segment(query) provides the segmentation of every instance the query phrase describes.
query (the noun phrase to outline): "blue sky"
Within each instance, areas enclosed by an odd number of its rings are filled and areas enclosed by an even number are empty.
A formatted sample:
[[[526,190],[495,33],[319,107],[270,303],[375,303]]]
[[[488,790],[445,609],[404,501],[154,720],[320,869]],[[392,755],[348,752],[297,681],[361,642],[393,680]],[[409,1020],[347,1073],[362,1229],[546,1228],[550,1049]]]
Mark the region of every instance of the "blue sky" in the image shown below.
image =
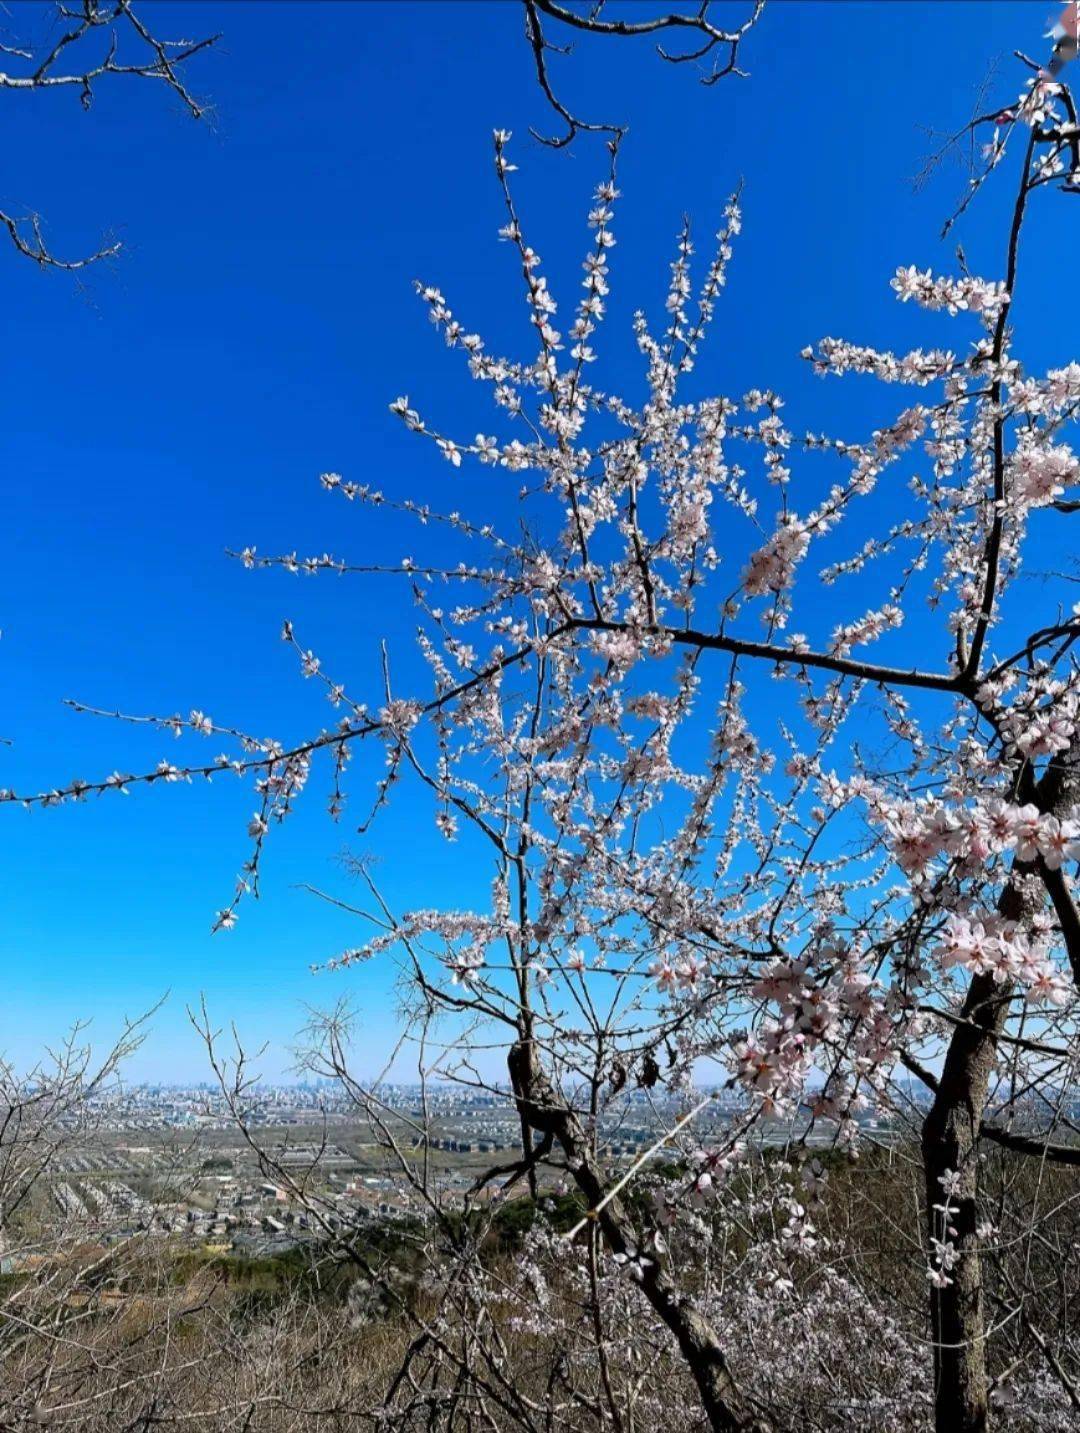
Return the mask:
[[[134,712],[203,711],[288,740],[324,723],[329,711],[277,639],[284,616],[331,667],[371,691],[383,637],[405,682],[413,670],[413,610],[386,585],[246,573],[223,556],[230,545],[352,556],[420,554],[412,528],[370,518],[319,492],[317,475],[328,468],[396,493],[445,499],[448,471],[388,415],[387,402],[406,392],[432,417],[474,432],[480,409],[411,292],[414,277],[439,284],[470,325],[509,348],[527,335],[520,313],[507,311],[513,266],[494,236],[502,217],[490,167],[490,129],[514,129],[521,205],[553,284],[577,282],[587,198],[604,165],[596,140],[556,155],[528,139],[528,125],[548,126],[514,4],[156,4],[160,34],[221,29],[224,39],[191,79],[217,106],[212,130],[195,124],[148,84],[102,86],[88,115],[72,95],[5,96],[7,130],[0,208],[41,211],[57,252],[92,248],[105,230],[125,241],[120,262],[80,286],[2,252],[4,555],[1,573],[3,703],[0,784],[33,789],[172,756],[168,741],[67,712],[62,697]],[[674,234],[685,210],[709,233],[741,175],[746,223],[718,331],[697,376],[713,392],[769,385],[787,396],[793,425],[860,435],[880,417],[872,387],[816,383],[797,354],[824,333],[897,348],[940,340],[941,328],[893,302],[887,281],[900,262],[953,268],[952,246],[937,235],[964,178],[949,164],[917,193],[911,183],[940,132],[959,128],[994,62],[993,97],[1005,103],[1022,82],[1011,49],[1041,54],[1053,5],[1033,3],[773,3],[743,54],[753,78],[705,89],[637,44],[588,45],[552,67],[563,95],[587,114],[626,119],[613,305],[604,340],[614,374],[637,380],[628,317],[635,306],[660,308]],[[317,782],[302,812],[273,840],[262,899],[227,937],[208,934],[245,852],[250,793],[240,788],[160,789],[52,812],[0,811],[3,989],[0,1048],[25,1063],[73,1017],[91,1017],[98,1035],[172,991],[133,1074],[171,1078],[204,1075],[182,1011],[201,992],[255,1041],[271,1040],[267,1072],[281,1070],[304,1006],[350,995],[360,1009],[369,1062],[390,1044],[394,998],[388,971],[312,977],[307,969],[359,938],[351,920],[296,888],[304,881],[350,895],[334,858],[357,843],[353,823],[328,823]],[[377,843],[385,892],[398,907],[463,899],[462,872],[423,814],[404,801],[382,823]],[[1025,278],[1050,313],[1060,304],[1058,255],[1077,246],[1080,206],[1034,215]],[[1006,190],[990,189],[960,233],[974,271],[999,276],[995,238]],[[1066,360],[1072,325],[1032,325],[1028,357],[1044,365]],[[466,473],[456,479],[455,505],[513,506]]]

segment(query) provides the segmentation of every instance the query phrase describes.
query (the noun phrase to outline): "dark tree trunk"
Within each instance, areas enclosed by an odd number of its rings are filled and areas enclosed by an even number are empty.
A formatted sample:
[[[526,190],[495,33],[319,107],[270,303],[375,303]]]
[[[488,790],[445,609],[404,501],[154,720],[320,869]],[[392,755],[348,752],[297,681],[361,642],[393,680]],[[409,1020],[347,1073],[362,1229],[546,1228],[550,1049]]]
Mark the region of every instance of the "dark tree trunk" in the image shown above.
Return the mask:
[[[977,1207],[979,1188],[979,1132],[984,1119],[998,1042],[1007,1015],[1012,989],[987,975],[973,978],[950,1043],[935,1097],[922,1129],[922,1146],[927,1204],[927,1224],[931,1237],[941,1235],[941,1217],[932,1206],[944,1203],[943,1177],[948,1170],[960,1176],[951,1219],[959,1258],[949,1273],[953,1283],[942,1289],[931,1285],[931,1323],[934,1351],[936,1433],[982,1433],[990,1424]],[[1080,922],[1060,872],[1050,872],[1039,862],[1016,862],[998,904],[998,913],[1005,919],[1026,926],[1049,890],[1059,917],[1073,967],[1080,982]],[[1062,815],[1080,799],[1080,772],[1071,755],[1052,761],[1038,784],[1028,770],[1021,776],[1017,799],[1037,805],[1042,812]]]
[[[658,1258],[642,1260],[639,1285],[646,1300],[672,1333],[697,1386],[710,1427],[717,1433],[771,1433],[771,1424],[754,1409],[735,1382],[716,1331],[672,1281]],[[532,1043],[524,1039],[511,1049],[508,1064],[519,1111],[526,1125],[558,1140],[566,1155],[568,1165],[590,1211],[600,1210],[596,1217],[612,1252],[633,1259],[639,1254],[637,1234],[629,1214],[617,1196],[599,1208],[607,1193],[591,1158],[590,1146],[579,1119],[552,1087],[535,1056]]]
[[[961,1016],[971,1024],[958,1025],[951,1040],[937,1093],[923,1126],[922,1141],[929,1236],[942,1238],[941,1215],[933,1208],[946,1202],[942,1180],[948,1170],[959,1175],[959,1187],[951,1202],[954,1212],[949,1219],[957,1234],[950,1238],[960,1255],[949,1273],[952,1283],[942,1289],[931,1285],[931,1322],[935,1368],[935,1426],[939,1433],[975,1433],[988,1427],[989,1409],[985,1352],[981,1265],[977,1239],[978,1141],[996,1054],[997,1036],[1004,1021],[1008,991],[985,975],[972,980]]]

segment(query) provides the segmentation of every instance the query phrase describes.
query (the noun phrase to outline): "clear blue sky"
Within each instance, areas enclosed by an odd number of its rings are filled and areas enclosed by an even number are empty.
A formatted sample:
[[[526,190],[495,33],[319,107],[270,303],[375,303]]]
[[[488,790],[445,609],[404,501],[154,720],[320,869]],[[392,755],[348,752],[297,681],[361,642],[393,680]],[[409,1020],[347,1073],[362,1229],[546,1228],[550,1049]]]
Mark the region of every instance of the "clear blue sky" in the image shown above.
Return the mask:
[[[447,471],[386,412],[399,391],[470,435],[481,412],[410,290],[415,276],[441,285],[472,326],[511,345],[525,327],[505,312],[513,268],[494,236],[501,218],[490,167],[490,129],[514,129],[522,205],[554,286],[577,283],[586,199],[603,166],[595,140],[556,155],[528,140],[528,125],[550,123],[534,85],[516,3],[342,3],[155,5],[160,34],[221,29],[225,38],[191,78],[217,105],[213,130],[196,125],[149,85],[102,85],[89,115],[68,95],[3,96],[7,130],[0,207],[42,211],[56,251],[87,249],[108,229],[125,240],[122,260],[81,287],[0,251],[4,507],[3,614],[0,784],[35,789],[173,755],[168,742],[66,712],[62,697],[133,711],[202,710],[286,741],[323,723],[329,710],[277,640],[285,616],[331,668],[371,691],[380,639],[388,637],[404,682],[412,670],[412,610],[385,586],[246,573],[222,555],[229,545],[370,557],[422,551],[412,530],[370,520],[317,489],[323,469],[435,500],[446,493]],[[636,305],[659,307],[679,216],[689,210],[707,235],[741,174],[746,220],[720,327],[699,375],[713,392],[771,386],[787,396],[794,427],[838,428],[854,439],[879,417],[873,388],[812,381],[797,353],[824,333],[898,348],[943,337],[925,317],[894,305],[887,282],[898,263],[954,267],[936,233],[963,181],[953,165],[917,194],[910,183],[940,132],[963,124],[991,64],[1001,62],[991,92],[1005,102],[1021,85],[1012,47],[1044,53],[1048,3],[773,3],[743,56],[754,77],[705,89],[637,44],[588,45],[553,67],[563,93],[588,114],[628,119],[608,351],[636,376],[627,317]],[[362,1009],[369,1060],[389,1044],[393,997],[385,971],[311,977],[308,967],[358,939],[352,922],[295,888],[303,880],[348,893],[334,862],[356,824],[326,821],[317,777],[302,812],[274,838],[264,873],[265,896],[226,937],[208,934],[245,852],[250,793],[242,788],[161,789],[52,812],[1,811],[0,1047],[25,1062],[71,1018],[90,1015],[101,1037],[170,988],[172,996],[134,1073],[172,1078],[203,1074],[182,1010],[201,991],[253,1039],[275,1042],[265,1068],[273,1074],[307,1003],[351,994]],[[398,907],[464,899],[461,872],[423,814],[403,802],[380,826],[384,889]],[[961,233],[974,270],[999,278],[999,255],[984,243],[1006,194],[987,193]],[[1080,205],[1036,213],[1029,251],[1077,252]],[[1071,323],[1031,334],[1042,364],[1065,360]],[[1060,263],[1025,273],[1051,310],[1060,305]],[[467,474],[457,479],[462,507],[481,489]]]

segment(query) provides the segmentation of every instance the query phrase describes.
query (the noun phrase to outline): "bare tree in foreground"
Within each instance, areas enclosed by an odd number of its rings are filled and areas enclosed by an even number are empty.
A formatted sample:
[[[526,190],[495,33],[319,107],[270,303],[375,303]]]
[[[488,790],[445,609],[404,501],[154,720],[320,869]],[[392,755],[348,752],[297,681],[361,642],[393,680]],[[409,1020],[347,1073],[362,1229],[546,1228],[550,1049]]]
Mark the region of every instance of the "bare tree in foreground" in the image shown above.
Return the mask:
[[[495,402],[495,431],[470,438],[436,428],[403,396],[392,409],[455,472],[468,461],[520,482],[526,532],[326,473],[333,499],[410,514],[442,538],[435,553],[378,564],[244,551],[244,564],[305,574],[398,573],[412,588],[433,685],[422,697],[399,692],[387,661],[377,698],[352,690],[286,625],[282,636],[340,718],[302,741],[268,741],[198,712],[129,719],[232,746],[224,755],[2,799],[32,808],[147,784],[230,774],[255,782],[251,854],[216,927],[230,928],[243,895],[256,894],[267,836],[293,809],[318,758],[328,763],[331,815],[342,814],[349,757],[367,738],[383,746],[387,766],[362,831],[405,782],[428,794],[440,832],[490,875],[491,901],[475,908],[392,911],[364,868],[366,937],[331,964],[397,959],[408,1016],[402,1042],[422,1075],[484,1089],[517,1112],[522,1151],[451,1208],[428,1163],[429,1124],[422,1110],[407,1149],[376,1088],[354,1081],[334,1026],[319,1046],[324,1069],[351,1087],[416,1201],[436,1314],[400,1307],[416,1336],[385,1400],[401,1427],[546,1427],[584,1398],[583,1426],[654,1426],[638,1370],[620,1362],[635,1345],[695,1388],[695,1420],[716,1429],[824,1426],[768,1375],[829,1310],[851,1361],[868,1336],[895,1355],[863,1367],[869,1384],[835,1399],[835,1426],[908,1426],[914,1403],[947,1430],[987,1428],[994,1404],[1015,1400],[1014,1426],[1053,1428],[1076,1406],[1080,1369],[1067,1250],[1076,1210],[1075,1078],[1080,932],[1073,887],[1080,847],[1076,752],[1080,689],[1071,576],[1020,586],[1044,533],[1074,512],[1080,462],[1066,441],[1080,405],[1080,363],[1029,375],[1013,349],[1025,220],[1044,189],[1078,189],[1078,122],[1069,90],[1037,73],[1014,106],[978,117],[989,171],[1012,172],[1014,195],[998,280],[901,268],[892,281],[898,297],[971,325],[967,348],[890,353],[827,337],[804,354],[820,375],[861,374],[926,393],[863,438],[795,435],[774,392],[701,398],[690,387],[742,221],[734,198],[695,294],[690,229],[680,232],[662,330],[634,321],[649,394],[636,408],[591,382],[608,287],[617,188],[614,167],[595,193],[583,295],[561,333],[554,298],[517,214],[505,133],[495,135],[495,170],[538,351],[522,361],[490,353],[433,286],[419,290],[436,328]],[[813,1210],[825,1178],[807,1144],[820,1130],[855,1157],[868,1115],[920,1118],[911,1081],[932,1100],[921,1129],[921,1229],[883,1278],[862,1251],[865,1280],[848,1279]],[[476,1226],[511,1188],[566,1189],[579,1212],[567,1228],[537,1232],[536,1274],[507,1287],[478,1256]],[[603,1127],[631,1116],[634,1097],[669,1120],[662,1159],[620,1167],[606,1154]],[[546,1393],[530,1391],[497,1310],[516,1297],[533,1336],[555,1346]],[[720,1088],[742,1092],[742,1112],[704,1148],[694,1131]],[[799,615],[795,591],[815,550],[827,596]],[[754,1144],[789,1120],[785,1157],[763,1160]],[[243,1128],[244,1074],[219,1068]],[[908,1306],[911,1275],[928,1292],[921,1326]],[[586,1352],[594,1377],[586,1389],[563,1372]],[[545,1266],[561,1275],[561,1310],[544,1293]],[[905,1384],[883,1395],[885,1367],[903,1368]],[[881,641],[884,661],[858,650]]]
[[[366,1318],[360,1290],[336,1281],[339,1265],[316,1248],[276,1270],[268,1260],[269,1291],[249,1288],[242,1276],[171,1230],[167,1203],[85,1170],[124,1065],[145,1038],[145,1018],[128,1026],[105,1056],[93,1060],[83,1029],[76,1029],[37,1068],[21,1073],[5,1060],[0,1068],[0,1428],[102,1433],[169,1428],[221,1433],[225,1430],[326,1430],[374,1424],[371,1415],[403,1354],[398,1327]]]
[[[36,49],[19,35],[0,34],[0,90],[23,92],[55,90],[77,96],[84,110],[91,108],[96,87],[103,81],[122,77],[157,82],[173,93],[192,117],[202,119],[206,109],[187,87],[184,69],[193,57],[216,43],[216,35],[197,40],[165,40],[158,37],[129,0],[83,0],[73,7],[59,1],[51,7],[18,7],[15,14],[22,25],[31,13],[39,20],[51,11],[54,23],[48,40]],[[120,242],[106,243],[92,253],[73,259],[58,258],[47,245],[38,213],[18,215],[1,206],[0,221],[16,250],[42,267],[74,271],[119,254]]]

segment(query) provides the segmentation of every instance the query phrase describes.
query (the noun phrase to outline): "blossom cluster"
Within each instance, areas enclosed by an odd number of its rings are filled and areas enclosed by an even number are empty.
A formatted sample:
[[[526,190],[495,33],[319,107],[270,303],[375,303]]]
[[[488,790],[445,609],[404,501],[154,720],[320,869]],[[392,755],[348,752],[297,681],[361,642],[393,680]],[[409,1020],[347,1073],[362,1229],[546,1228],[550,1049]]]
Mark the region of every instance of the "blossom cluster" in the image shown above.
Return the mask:
[[[913,882],[926,881],[937,858],[944,855],[962,871],[975,871],[995,856],[1009,852],[1025,863],[1041,858],[1050,870],[1057,870],[1066,862],[1080,859],[1080,823],[1071,816],[1064,819],[1042,812],[1033,804],[1016,805],[998,797],[955,808],[933,798],[891,803],[877,796],[871,811],[885,825],[894,859]]]
[[[888,995],[882,993],[857,953],[828,941],[816,953],[773,961],[751,987],[752,996],[779,1008],[778,1017],[768,1018],[734,1046],[734,1073],[742,1085],[764,1097],[769,1107],[785,1108],[803,1092],[817,1052],[838,1045],[842,1034],[847,1042],[851,1069],[874,1082],[895,1058],[898,1031],[905,1014]],[[859,1105],[858,1099],[836,1088],[818,1093],[813,1102],[819,1114],[843,1120]]]
[[[1030,674],[1021,682],[1015,666],[981,684],[976,694],[976,702],[998,728],[1009,752],[1030,760],[1060,755],[1071,748],[1080,723],[1080,682],[1074,674],[1060,677],[1045,669]],[[1063,638],[1080,631],[1080,622],[1075,615],[1060,627]]]
[[[1063,495],[1067,487],[1074,485],[1080,477],[1080,461],[1068,446],[1049,443],[1040,443],[1024,437],[1007,463],[1011,488],[1016,501],[1026,507],[1038,507],[1047,505]]]
[[[969,276],[960,278],[934,277],[929,270],[921,271],[912,265],[898,269],[891,283],[901,302],[913,299],[922,307],[932,310],[945,310],[951,314],[964,310],[984,315],[988,321],[993,321],[1010,298],[1003,284]]]
[[[792,584],[797,565],[807,552],[810,541],[809,532],[793,517],[786,521],[766,544],[752,555],[743,575],[743,587],[748,596],[756,596],[771,592],[780,592]]]
[[[1047,940],[1030,934],[1013,922],[992,914],[984,915],[979,921],[951,913],[937,942],[936,954],[944,969],[961,967],[973,975],[989,975],[999,984],[1015,984],[1022,987],[1027,998],[1060,1006],[1069,1004],[1073,993],[1070,984],[1055,967],[1049,953]]]

